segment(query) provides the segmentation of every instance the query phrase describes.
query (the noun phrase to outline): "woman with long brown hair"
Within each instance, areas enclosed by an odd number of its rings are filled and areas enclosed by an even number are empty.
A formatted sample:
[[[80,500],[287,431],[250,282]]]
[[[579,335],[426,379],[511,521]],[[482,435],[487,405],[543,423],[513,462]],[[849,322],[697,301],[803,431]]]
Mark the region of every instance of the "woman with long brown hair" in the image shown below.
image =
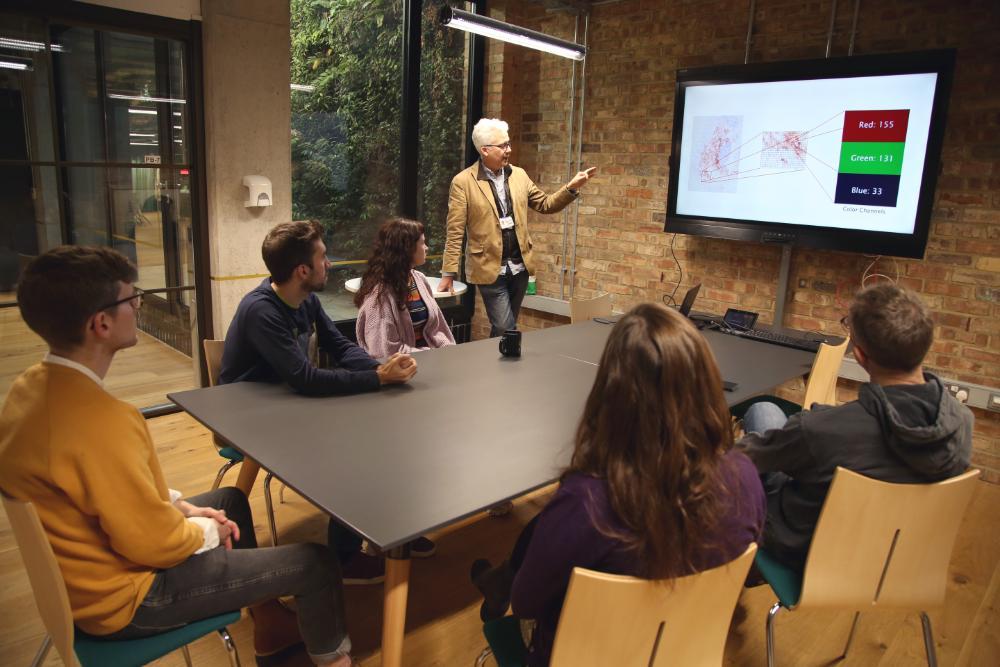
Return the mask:
[[[426,247],[423,223],[403,218],[395,218],[383,224],[379,229],[373,250],[354,301],[359,310],[356,326],[358,344],[374,357],[387,357],[398,352],[404,353],[455,344],[455,340],[440,309],[437,305],[431,288],[424,274],[415,269],[426,261]]]
[[[765,498],[755,467],[742,453],[734,450],[730,416],[716,362],[705,339],[686,318],[660,305],[643,303],[621,318],[610,334],[577,433],[573,457],[553,498],[522,534],[509,560],[494,569],[484,560],[473,564],[473,580],[486,596],[482,611],[485,620],[504,613],[509,598],[515,616],[537,620],[527,663],[532,666],[547,665],[563,601],[573,567],[654,579],[672,578],[719,566],[739,556],[749,543],[760,539],[765,513]]]

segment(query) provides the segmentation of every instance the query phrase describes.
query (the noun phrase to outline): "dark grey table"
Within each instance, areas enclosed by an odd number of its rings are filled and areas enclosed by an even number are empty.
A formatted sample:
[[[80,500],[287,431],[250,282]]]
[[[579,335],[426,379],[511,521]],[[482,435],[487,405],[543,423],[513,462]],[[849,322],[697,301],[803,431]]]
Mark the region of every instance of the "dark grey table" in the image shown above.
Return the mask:
[[[408,385],[388,387],[377,393],[312,399],[292,393],[286,386],[247,382],[169,394],[169,398],[227,442],[264,467],[310,501],[388,553],[383,636],[383,665],[400,665],[409,565],[407,543],[415,538],[553,482],[570,457],[575,430],[611,325],[589,322],[524,333],[521,359],[500,358],[496,338],[417,354],[419,372]],[[738,383],[738,390],[725,394],[730,405],[810,370],[814,354],[706,331],[724,378]]]

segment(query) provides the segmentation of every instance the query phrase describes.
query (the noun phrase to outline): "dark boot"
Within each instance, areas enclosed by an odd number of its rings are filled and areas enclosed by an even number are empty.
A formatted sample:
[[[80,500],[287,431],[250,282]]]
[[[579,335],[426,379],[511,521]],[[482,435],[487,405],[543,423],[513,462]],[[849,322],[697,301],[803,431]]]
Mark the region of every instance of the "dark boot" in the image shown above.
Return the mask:
[[[484,599],[480,611],[481,619],[485,622],[499,618],[505,615],[510,605],[510,597],[513,583],[514,573],[508,561],[504,561],[494,568],[489,561],[484,559],[478,559],[473,564],[470,571],[472,582],[483,595]]]
[[[254,650],[258,666],[262,667],[280,663],[286,655],[299,649],[304,645],[299,631],[296,613],[288,609],[275,599],[247,608],[254,623]]]

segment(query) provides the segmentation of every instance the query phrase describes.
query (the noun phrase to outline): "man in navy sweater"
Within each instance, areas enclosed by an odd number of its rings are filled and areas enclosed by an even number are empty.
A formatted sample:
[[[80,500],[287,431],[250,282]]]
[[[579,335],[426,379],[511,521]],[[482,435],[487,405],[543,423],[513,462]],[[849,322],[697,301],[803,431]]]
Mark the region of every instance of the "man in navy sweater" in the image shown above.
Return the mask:
[[[263,243],[262,254],[270,276],[243,298],[230,325],[226,338],[219,380],[220,384],[242,381],[285,382],[296,392],[316,396],[358,393],[377,390],[381,385],[407,382],[416,373],[417,363],[409,355],[395,354],[382,365],[340,333],[323,309],[315,292],[324,290],[329,266],[321,227],[314,220],[279,224],[269,232]],[[314,330],[317,335],[318,344],[330,357],[335,367],[328,369],[315,367],[308,358],[309,339]]]
[[[219,380],[220,385],[241,381],[284,382],[295,392],[312,396],[345,395],[378,390],[382,385],[405,383],[416,373],[417,363],[410,355],[396,353],[382,364],[341,334],[325,312],[315,292],[325,289],[329,264],[321,226],[314,220],[278,224],[268,233],[262,245],[262,254],[270,276],[243,298],[227,332]],[[331,519],[328,531],[328,545],[338,553],[343,564],[344,584],[379,583],[384,579],[384,561],[359,552],[362,542],[355,534]],[[309,360],[309,339],[314,330],[320,348],[329,355],[333,368],[319,368]],[[420,538],[410,545],[412,556],[425,557],[433,554],[435,546],[429,539]]]

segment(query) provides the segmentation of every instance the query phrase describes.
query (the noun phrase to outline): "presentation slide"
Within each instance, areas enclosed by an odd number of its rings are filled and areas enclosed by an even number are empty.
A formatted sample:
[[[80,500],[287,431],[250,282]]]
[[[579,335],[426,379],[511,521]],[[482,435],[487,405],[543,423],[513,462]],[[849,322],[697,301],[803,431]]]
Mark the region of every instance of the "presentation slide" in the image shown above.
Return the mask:
[[[913,232],[924,165],[937,75],[933,73],[773,82],[687,86],[685,94],[676,213],[683,215],[738,219],[906,234]]]

